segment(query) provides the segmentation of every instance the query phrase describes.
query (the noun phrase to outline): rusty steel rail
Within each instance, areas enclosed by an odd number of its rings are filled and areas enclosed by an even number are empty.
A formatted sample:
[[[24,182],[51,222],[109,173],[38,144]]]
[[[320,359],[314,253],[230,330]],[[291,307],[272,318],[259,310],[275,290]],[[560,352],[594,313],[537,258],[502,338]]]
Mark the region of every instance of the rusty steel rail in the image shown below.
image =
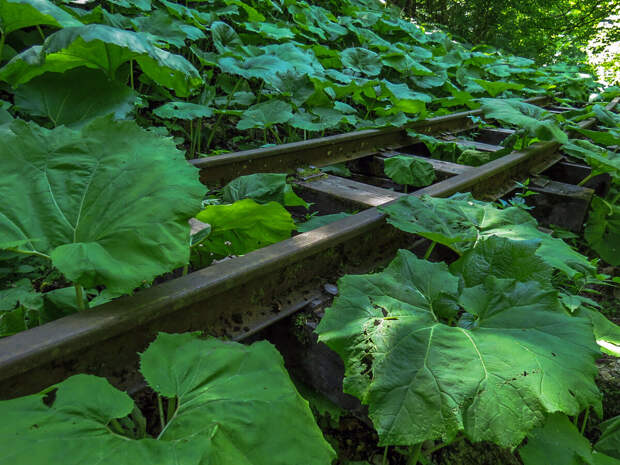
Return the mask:
[[[284,144],[266,148],[249,150],[192,160],[192,164],[200,169],[201,181],[206,185],[222,185],[239,176],[262,172],[293,173],[296,168],[311,165],[320,167],[351,160],[374,154],[383,149],[397,149],[411,144],[414,140],[407,135],[407,130],[414,130],[420,133],[429,135],[458,130],[466,130],[475,127],[472,117],[482,115],[482,110],[477,110],[455,113],[426,120],[413,122],[403,127],[392,127],[359,131],[304,141]],[[524,100],[528,103],[542,105],[551,100],[547,95]]]
[[[376,208],[370,208],[342,220],[255,251],[243,256],[224,261],[184,276],[115,300],[92,311],[83,311],[0,340],[0,400],[35,392],[72,374],[83,372],[105,376],[117,387],[127,389],[142,382],[137,370],[138,352],[143,351],[159,331],[178,332],[201,330],[218,337],[241,339],[297,311],[320,297],[322,285],[348,273],[366,272],[389,261],[398,248],[426,248],[423,242],[386,224],[384,217]],[[557,159],[558,143],[535,144],[530,150],[514,153],[479,167],[468,169],[460,174],[418,191],[413,195],[447,196],[457,191],[470,190],[479,196],[488,195],[494,197],[517,179],[523,179],[541,170]],[[321,141],[312,142],[316,146],[329,147],[338,136],[333,136],[328,144]],[[593,120],[580,123],[585,127],[594,124]]]

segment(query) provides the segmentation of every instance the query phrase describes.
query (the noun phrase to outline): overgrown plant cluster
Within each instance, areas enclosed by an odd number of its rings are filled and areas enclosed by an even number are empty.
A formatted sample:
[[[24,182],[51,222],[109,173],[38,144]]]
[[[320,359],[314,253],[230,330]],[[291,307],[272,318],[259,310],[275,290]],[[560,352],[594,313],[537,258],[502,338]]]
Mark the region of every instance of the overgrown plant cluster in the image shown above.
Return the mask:
[[[588,247],[610,265],[620,265],[620,117],[603,106],[620,93],[617,88],[602,90],[576,67],[560,64],[544,67],[483,45],[465,47],[440,30],[424,29],[374,0],[347,0],[322,6],[298,0],[215,0],[179,3],[166,0],[122,0],[98,1],[0,0],[0,168],[0,336],[7,336],[134,291],[166,273],[183,274],[224,257],[243,254],[349,215],[321,215],[296,223],[287,208],[308,206],[291,188],[284,173],[242,176],[220,189],[208,191],[186,159],[365,128],[404,125],[414,120],[482,107],[481,128],[493,120],[517,129],[497,153],[483,153],[410,131],[410,135],[426,144],[433,157],[475,166],[542,140],[558,141],[565,153],[592,166],[592,177],[606,172],[613,182],[608,194],[595,198],[585,234]],[[457,440],[487,441],[518,450],[524,465],[543,464],[551,443],[562,464],[619,464],[620,420],[606,418],[594,446],[582,436],[590,418],[602,416],[595,361],[601,350],[619,355],[620,330],[597,310],[597,303],[583,293],[591,284],[610,285],[615,281],[597,270],[598,259],[590,260],[560,240],[541,233],[532,217],[522,207],[499,208],[460,194],[449,199],[407,197],[383,209],[394,226],[433,241],[425,260],[403,250],[383,273],[342,278],[340,293],[316,332],[346,363],[345,389],[367,405],[382,446],[400,446],[411,463],[431,463],[433,452]],[[336,457],[290,380],[276,351],[265,342],[247,346],[186,335],[160,335],[141,356],[141,371],[153,393],[152,406],[139,405],[102,379],[79,374],[34,396],[1,402],[0,460],[17,464],[52,463],[273,464],[329,464]],[[427,162],[395,156],[385,163],[385,174],[405,189],[431,184],[436,174]],[[560,116],[516,99],[546,94],[577,108]],[[460,258],[449,264],[428,262],[435,243],[451,248]],[[597,130],[583,130],[576,123],[593,116]],[[198,219],[201,230],[190,235],[190,218]],[[156,411],[154,423],[143,416],[148,409]],[[328,170],[346,176],[346,166]]]

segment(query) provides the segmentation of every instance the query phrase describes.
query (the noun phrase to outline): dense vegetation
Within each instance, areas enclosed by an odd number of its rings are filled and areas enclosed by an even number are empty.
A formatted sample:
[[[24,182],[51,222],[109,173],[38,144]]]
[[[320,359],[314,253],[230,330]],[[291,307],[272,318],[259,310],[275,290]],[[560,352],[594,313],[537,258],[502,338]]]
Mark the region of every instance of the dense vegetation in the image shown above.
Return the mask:
[[[475,166],[540,141],[556,140],[567,154],[610,178],[611,189],[594,199],[583,239],[556,230],[573,245],[541,232],[520,196],[494,206],[461,194],[449,199],[407,197],[383,210],[393,226],[433,241],[424,260],[402,250],[384,272],[341,279],[340,294],[317,329],[321,339],[342,357],[346,367],[345,390],[366,403],[381,446],[396,446],[382,460],[430,463],[434,453],[457,441],[488,441],[517,452],[525,465],[541,464],[551,443],[569,464],[618,464],[620,421],[604,412],[602,395],[595,382],[597,356],[620,356],[620,333],[606,292],[620,281],[612,272],[620,263],[620,115],[604,107],[620,90],[601,86],[578,65],[552,58],[561,40],[585,41],[598,22],[614,12],[613,2],[584,2],[579,10],[568,1],[551,2],[544,16],[537,1],[508,3],[408,2],[399,5],[422,22],[448,25],[455,35],[410,21],[398,8],[371,0],[308,2],[301,0],[214,0],[179,3],[167,0],[124,0],[73,2],[42,0],[0,0],[0,194],[0,336],[8,336],[147,286],[167,272],[182,274],[227,256],[243,254],[346,216],[351,212],[293,220],[288,207],[308,207],[287,182],[286,174],[267,173],[241,177],[224,186],[203,186],[186,159],[365,128],[392,126],[462,110],[481,108],[484,116],[474,121],[478,128],[499,124],[516,129],[497,153],[483,153],[410,131],[436,158]],[[331,463],[333,456],[284,370],[278,354],[265,342],[248,347],[195,337],[161,335],[142,356],[141,370],[154,394],[157,425],[148,424],[132,400],[99,378],[79,375],[34,396],[0,403],[2,459],[16,463],[44,463],[74,450],[77,464],[89,460],[77,454],[91,451],[103,463],[207,463]],[[385,163],[385,174],[406,189],[431,184],[436,175],[428,163],[396,156]],[[575,108],[561,116],[519,100],[545,94]],[[428,261],[436,244],[459,257],[450,264]],[[189,218],[201,220],[203,229],[190,237]],[[583,130],[576,123],[595,117],[595,129]],[[595,417],[600,429],[586,438]],[[330,171],[347,176],[347,168],[339,165]],[[527,58],[506,53],[501,47],[532,56]],[[473,46],[453,39],[460,35]]]
[[[533,59],[540,63],[547,63],[557,61],[584,61],[593,38],[598,35],[600,43],[597,45],[602,48],[620,40],[620,28],[617,20],[620,13],[620,4],[614,0],[555,0],[537,1],[519,0],[495,1],[397,0],[387,2],[400,7],[405,13],[421,22],[440,25],[454,34],[473,44],[484,43]],[[608,57],[609,65],[613,65],[614,57]]]

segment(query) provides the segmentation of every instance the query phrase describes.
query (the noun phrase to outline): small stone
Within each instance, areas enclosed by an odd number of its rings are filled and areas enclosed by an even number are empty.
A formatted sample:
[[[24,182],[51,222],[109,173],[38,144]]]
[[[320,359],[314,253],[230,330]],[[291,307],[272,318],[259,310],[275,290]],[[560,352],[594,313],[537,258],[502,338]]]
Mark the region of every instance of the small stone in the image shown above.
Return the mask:
[[[338,289],[336,285],[327,283],[329,284],[327,284],[324,285],[324,290],[328,293],[335,296],[338,294]]]

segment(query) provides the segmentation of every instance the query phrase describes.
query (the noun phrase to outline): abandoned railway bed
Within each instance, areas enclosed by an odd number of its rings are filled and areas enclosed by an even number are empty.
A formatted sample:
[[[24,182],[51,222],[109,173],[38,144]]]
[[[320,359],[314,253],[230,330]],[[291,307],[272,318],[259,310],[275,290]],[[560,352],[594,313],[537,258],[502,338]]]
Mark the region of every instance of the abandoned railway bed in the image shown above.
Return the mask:
[[[323,214],[353,211],[359,212],[338,221],[244,255],[223,261],[100,306],[97,310],[78,313],[0,340],[0,400],[36,392],[75,373],[85,372],[107,377],[115,386],[132,391],[141,385],[141,377],[137,371],[138,357],[159,331],[178,332],[199,330],[215,336],[243,340],[302,309],[320,307],[330,300],[334,291],[329,285],[345,274],[367,272],[389,263],[400,247],[423,252],[429,242],[390,227],[376,207],[387,204],[406,194],[395,190],[388,179],[382,177],[384,160],[395,155],[424,156],[424,145],[407,135],[407,128],[423,134],[447,138],[482,151],[493,151],[502,148],[498,144],[512,131],[504,129],[478,130],[475,140],[458,139],[460,134],[474,128],[473,117],[481,115],[480,111],[469,111],[417,122],[406,127],[362,131],[201,159],[191,161],[199,169],[202,182],[210,186],[223,184],[241,175],[263,172],[295,173],[297,168],[310,165],[320,167],[347,161],[354,174],[350,179],[331,175],[307,176],[296,181],[297,192]],[[554,224],[570,219],[564,226],[568,229],[580,227],[594,190],[605,188],[604,176],[593,178],[583,186],[577,185],[588,176],[590,168],[566,159],[557,142],[540,142],[477,167],[465,166],[424,157],[433,165],[440,181],[410,194],[443,197],[467,191],[482,200],[495,200],[513,191],[519,182],[532,179],[529,188],[544,195],[536,196],[542,219]],[[549,97],[538,97],[527,102],[539,105],[550,105]],[[594,118],[578,123],[583,128],[595,125]],[[571,214],[552,208],[563,203]],[[607,107],[614,108],[617,99]]]

